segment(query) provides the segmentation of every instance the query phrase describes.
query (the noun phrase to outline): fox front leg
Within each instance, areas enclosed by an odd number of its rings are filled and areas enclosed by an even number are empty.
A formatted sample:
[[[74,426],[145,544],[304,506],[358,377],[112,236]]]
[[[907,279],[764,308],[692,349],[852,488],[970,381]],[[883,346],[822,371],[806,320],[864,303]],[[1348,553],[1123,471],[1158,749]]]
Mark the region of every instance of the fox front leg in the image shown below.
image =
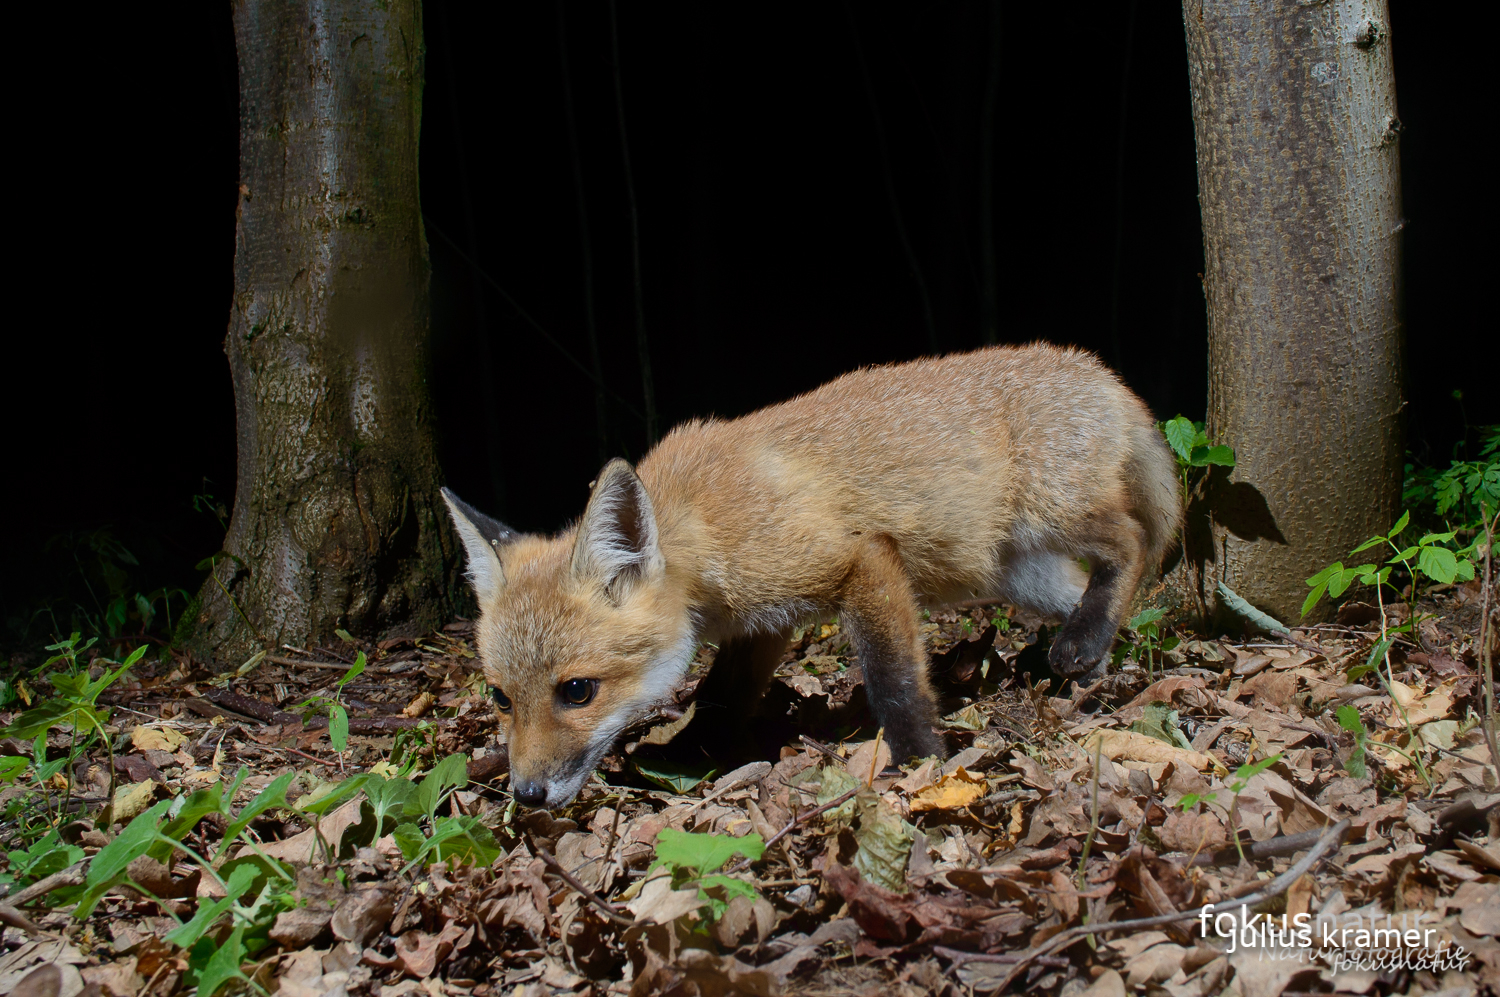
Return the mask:
[[[839,597],[839,619],[849,636],[862,670],[868,701],[897,763],[913,757],[947,756],[943,741],[933,730],[937,712],[935,696],[927,675],[927,656],[918,627],[918,606],[894,543],[888,536],[869,536],[860,547]]]

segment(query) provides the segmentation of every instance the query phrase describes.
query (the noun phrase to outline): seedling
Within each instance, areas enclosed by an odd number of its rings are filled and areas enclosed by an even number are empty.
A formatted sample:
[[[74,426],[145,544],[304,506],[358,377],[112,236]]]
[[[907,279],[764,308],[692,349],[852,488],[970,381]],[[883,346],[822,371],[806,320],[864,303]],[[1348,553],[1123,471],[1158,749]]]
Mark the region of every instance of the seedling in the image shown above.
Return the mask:
[[[1235,467],[1235,451],[1227,445],[1211,445],[1204,423],[1192,421],[1180,415],[1159,425],[1175,457],[1184,501],[1191,498],[1207,477],[1206,468],[1213,466]]]
[[[1230,830],[1241,862],[1246,861],[1237,826],[1236,811],[1237,798],[1253,777],[1267,769],[1281,759],[1282,755],[1278,752],[1259,761],[1241,765],[1233,774],[1226,787],[1232,795],[1227,811],[1230,816]],[[1202,794],[1189,793],[1184,795],[1177,805],[1185,811],[1202,802],[1216,801],[1217,791]]]
[[[754,901],[759,895],[752,885],[742,880],[716,872],[738,854],[754,863],[763,855],[765,848],[761,835],[753,832],[740,837],[726,835],[691,833],[668,828],[657,834],[656,857],[648,872],[661,868],[670,871],[673,889],[697,888],[700,897],[709,907],[710,919],[715,921],[727,911],[728,900],[740,895]],[[707,890],[717,888],[722,891],[723,899],[711,895]]]
[[[362,651],[357,654],[355,661],[335,686],[332,696],[314,695],[295,708],[304,713],[304,720],[313,714],[326,712],[329,718],[329,736],[335,750],[339,755],[341,771],[343,766],[343,754],[347,746],[349,723],[347,711],[340,701],[343,688],[366,669],[366,659]]]
[[[1136,642],[1127,642],[1115,651],[1113,663],[1117,666],[1129,654],[1134,653],[1138,661],[1142,661],[1146,666],[1149,678],[1153,677],[1157,654],[1172,650],[1181,642],[1175,635],[1160,640],[1160,622],[1165,615],[1165,610],[1158,608],[1148,608],[1135,616],[1125,626],[1137,635]]]

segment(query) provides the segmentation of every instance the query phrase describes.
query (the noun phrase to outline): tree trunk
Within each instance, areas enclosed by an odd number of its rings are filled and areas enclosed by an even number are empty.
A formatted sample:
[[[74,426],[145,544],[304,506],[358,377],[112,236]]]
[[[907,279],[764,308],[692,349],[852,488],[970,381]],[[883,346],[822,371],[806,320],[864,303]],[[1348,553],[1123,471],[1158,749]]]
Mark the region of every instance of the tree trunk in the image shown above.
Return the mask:
[[[1184,0],[1205,249],[1209,344],[1209,432],[1212,442],[1234,446],[1238,462],[1231,475],[1215,474],[1185,539],[1204,603],[1212,605],[1217,580],[1285,623],[1296,624],[1307,589],[1304,580],[1396,519],[1402,475],[1403,341],[1399,280],[1401,219],[1395,98],[1386,0],[1333,0],[1317,3]]]
[[[196,645],[216,660],[236,662],[260,647],[324,642],[339,628],[370,634],[427,628],[442,622],[459,563],[441,505],[428,385],[429,265],[419,206],[417,166],[424,54],[420,0],[325,0],[319,3],[263,3],[241,0],[233,5],[241,95],[241,187],[235,261],[235,291],[226,343],[237,407],[238,483],[225,549],[237,559],[221,562],[202,590]]]

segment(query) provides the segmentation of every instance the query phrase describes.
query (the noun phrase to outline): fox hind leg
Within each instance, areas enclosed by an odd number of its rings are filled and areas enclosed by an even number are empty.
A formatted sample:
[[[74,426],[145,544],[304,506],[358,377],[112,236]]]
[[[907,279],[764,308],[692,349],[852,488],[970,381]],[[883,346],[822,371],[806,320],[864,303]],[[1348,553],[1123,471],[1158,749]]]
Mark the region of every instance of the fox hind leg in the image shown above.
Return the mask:
[[[1103,676],[1105,658],[1112,645],[1122,619],[1139,584],[1145,566],[1146,537],[1144,528],[1133,519],[1084,553],[1092,564],[1088,584],[1080,600],[1054,638],[1049,655],[1050,665],[1065,679],[1099,678]]]
[[[848,634],[862,669],[868,701],[896,761],[903,762],[909,758],[947,755],[941,738],[932,731],[936,716],[936,700],[927,675],[927,656],[918,627],[918,605],[893,542],[885,536],[871,536],[863,545],[840,594],[839,619]]]

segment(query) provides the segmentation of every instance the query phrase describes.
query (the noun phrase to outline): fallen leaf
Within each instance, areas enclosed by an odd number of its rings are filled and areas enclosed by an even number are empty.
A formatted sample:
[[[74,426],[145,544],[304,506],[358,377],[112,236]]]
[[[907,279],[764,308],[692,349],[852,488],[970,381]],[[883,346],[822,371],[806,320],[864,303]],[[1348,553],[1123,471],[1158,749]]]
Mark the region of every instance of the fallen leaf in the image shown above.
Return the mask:
[[[352,893],[341,902],[332,916],[330,925],[336,938],[362,948],[378,935],[389,922],[394,911],[394,902],[390,891],[378,889],[366,889]]]
[[[465,933],[465,929],[451,920],[438,935],[431,935],[415,929],[406,932],[396,939],[395,949],[397,958],[401,961],[406,972],[416,979],[425,979],[433,975],[440,963],[452,952],[454,945]]]
[[[892,757],[890,748],[883,738],[861,743],[844,762],[845,770],[863,785],[870,785],[874,777],[891,764]]]
[[[646,734],[637,742],[637,746],[642,745],[666,745],[691,722],[695,715],[696,709],[696,701],[690,703],[686,711],[677,720],[651,727]]]
[[[625,906],[639,920],[657,924],[667,924],[705,905],[696,889],[684,890],[673,890],[669,876],[664,874],[645,881],[635,899]]]
[[[984,777],[972,775],[960,767],[953,775],[945,776],[936,783],[919,791],[910,801],[910,810],[914,813],[932,810],[952,810],[964,808],[983,797],[986,785]]]
[[[1091,757],[1097,747],[1103,757],[1112,761],[1129,760],[1149,763],[1158,762],[1170,762],[1176,765],[1183,765],[1199,770],[1224,768],[1217,760],[1208,755],[1175,747],[1157,739],[1136,732],[1119,730],[1098,731],[1081,745]]]
[[[150,807],[158,783],[148,779],[138,783],[117,787],[113,800],[111,811],[111,821],[115,823],[127,823]]]
[[[171,728],[156,728],[144,726],[138,726],[131,731],[131,743],[139,751],[158,750],[173,753],[188,741],[188,737]]]

